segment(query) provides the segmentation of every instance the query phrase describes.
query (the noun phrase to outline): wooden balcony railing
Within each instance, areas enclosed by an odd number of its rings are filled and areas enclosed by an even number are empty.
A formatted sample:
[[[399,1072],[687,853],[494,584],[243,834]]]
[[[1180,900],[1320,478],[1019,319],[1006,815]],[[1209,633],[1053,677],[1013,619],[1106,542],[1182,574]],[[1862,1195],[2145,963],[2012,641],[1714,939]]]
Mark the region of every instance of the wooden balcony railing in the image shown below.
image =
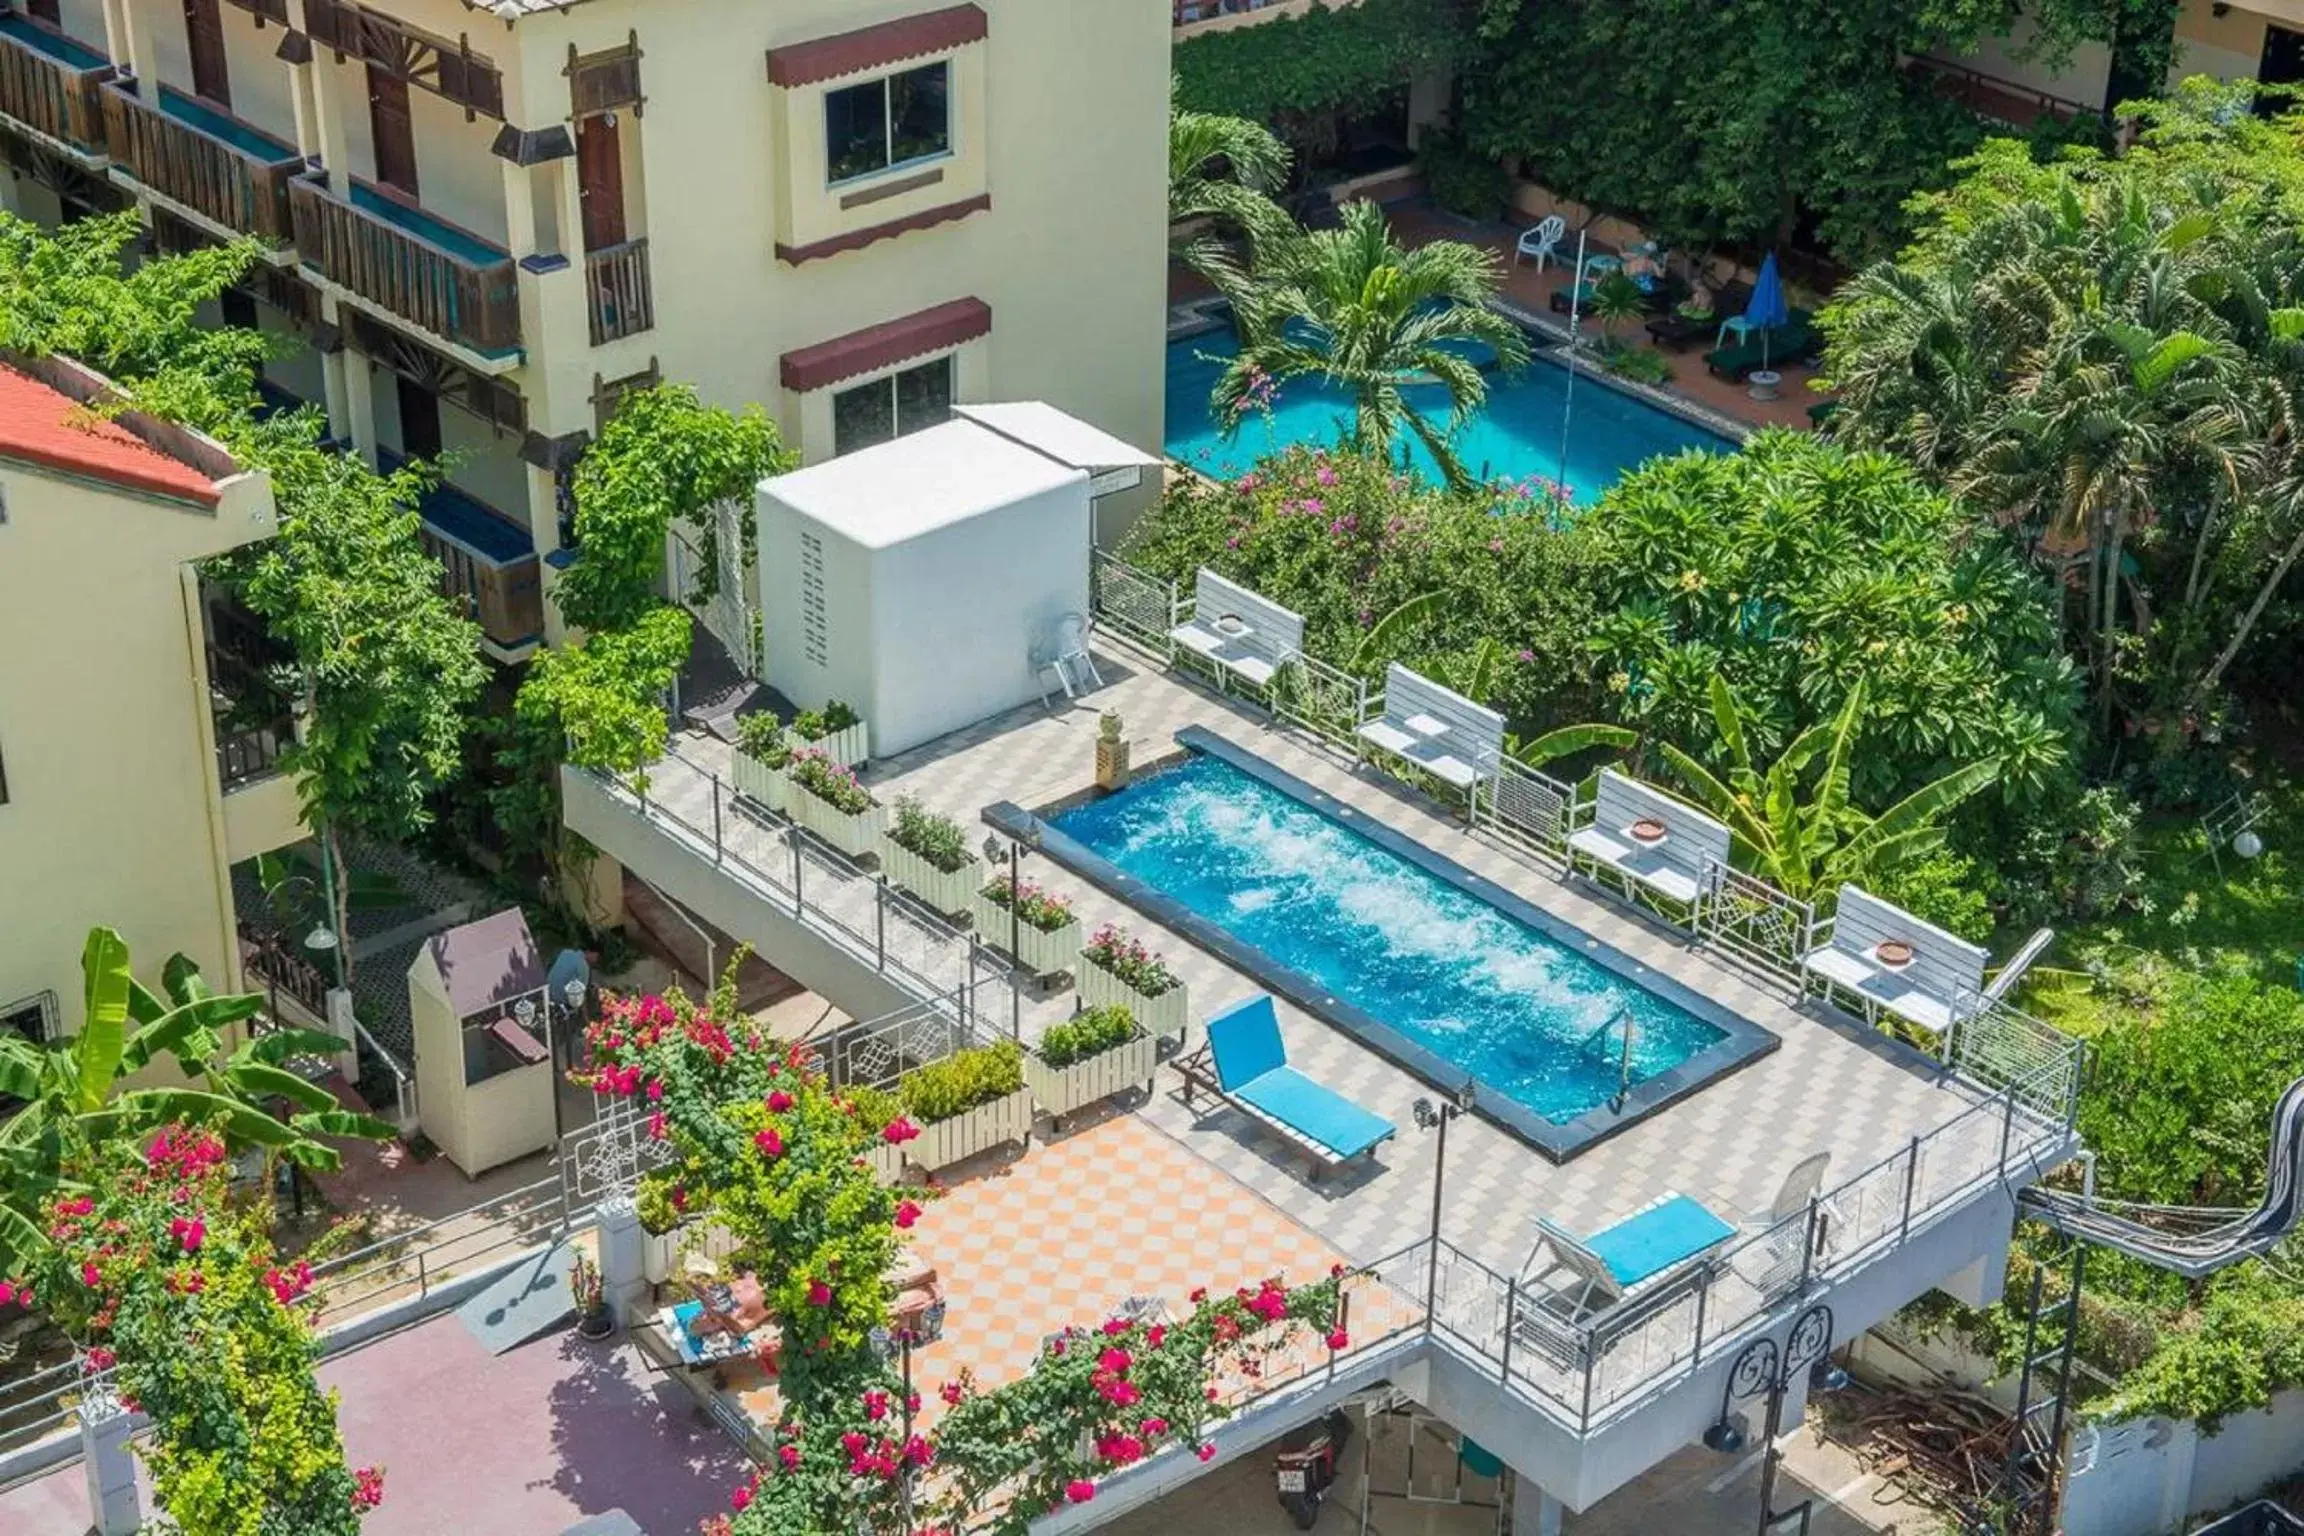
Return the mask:
[[[395,209],[378,193],[346,199],[315,178],[304,177],[289,182],[289,200],[295,247],[304,262],[334,283],[449,342],[489,355],[512,351],[520,342],[519,309],[514,264],[509,254],[426,215]],[[418,231],[429,228],[439,239]]]
[[[136,84],[115,82],[101,88],[107,147],[112,158],[148,187],[221,226],[283,246],[293,237],[287,186],[304,168],[296,149],[210,108],[191,105],[181,114],[140,96]],[[204,128],[188,118],[196,114],[231,130],[230,136]]]
[[[114,77],[115,68],[97,52],[68,37],[52,26],[12,9],[0,8],[0,114],[92,155],[104,153],[103,117],[98,97],[102,84]]]
[[[452,599],[461,600],[469,616],[479,624],[486,639],[501,649],[512,650],[542,639],[543,623],[539,561],[532,552],[513,561],[492,561],[427,522],[420,524],[419,535],[424,548],[442,563],[444,592]]]
[[[653,328],[653,311],[647,239],[639,238],[587,254],[585,259],[588,284],[591,340],[595,346]]]

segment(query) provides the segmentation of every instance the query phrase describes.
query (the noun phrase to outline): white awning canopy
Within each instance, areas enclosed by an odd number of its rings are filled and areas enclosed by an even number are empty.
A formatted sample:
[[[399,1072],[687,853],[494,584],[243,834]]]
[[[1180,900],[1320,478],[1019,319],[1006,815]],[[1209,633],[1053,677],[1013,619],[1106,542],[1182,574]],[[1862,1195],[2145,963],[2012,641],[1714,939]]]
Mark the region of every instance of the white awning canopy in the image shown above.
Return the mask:
[[[957,405],[953,412],[1066,466],[1086,471],[1091,477],[1090,490],[1092,497],[1139,485],[1144,469],[1159,466],[1163,460],[1042,401]]]

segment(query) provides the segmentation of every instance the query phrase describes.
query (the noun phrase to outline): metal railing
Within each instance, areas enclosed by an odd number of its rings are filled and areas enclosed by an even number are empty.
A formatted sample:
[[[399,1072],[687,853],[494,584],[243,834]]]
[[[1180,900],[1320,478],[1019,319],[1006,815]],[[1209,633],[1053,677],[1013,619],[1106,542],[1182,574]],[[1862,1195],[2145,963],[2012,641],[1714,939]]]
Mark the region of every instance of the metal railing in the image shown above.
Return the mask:
[[[615,796],[669,830],[717,866],[739,872],[798,921],[902,988],[924,1005],[947,1013],[968,1028],[1022,1038],[1026,1000],[1020,978],[972,933],[958,928],[880,875],[867,873],[778,814],[740,795],[718,774],[679,755],[678,746],[633,783],[586,769]]]
[[[492,252],[482,259],[446,247],[336,193],[321,181],[307,175],[289,182],[289,199],[295,246],[303,262],[334,283],[447,340],[485,353],[504,353],[520,344],[520,316],[514,264],[508,253]]]
[[[1380,692],[1372,694],[1369,683],[1300,651],[1290,656],[1275,675],[1271,696],[1274,713],[1325,742],[1358,754],[1361,748],[1357,730],[1380,705]]]
[[[1800,985],[1806,956],[1816,947],[1817,921],[1813,904],[1793,897],[1762,879],[1707,858],[1690,922],[1702,944],[1795,985]]]
[[[311,1313],[315,1324],[429,1296],[438,1284],[550,1237],[564,1237],[590,1210],[589,1204],[576,1205],[567,1199],[558,1173],[412,1229],[386,1237],[313,1266],[311,1291],[318,1299]]]
[[[305,168],[295,147],[274,141],[267,155],[211,133],[166,110],[163,102],[143,100],[138,82],[115,82],[103,86],[101,94],[106,140],[110,156],[146,186],[225,228],[254,235],[274,245],[285,245],[292,236],[287,184]],[[242,123],[250,139],[264,141],[270,137]]]
[[[1091,554],[1091,607],[1099,622],[1166,661],[1173,661],[1175,648],[1171,633],[1183,620],[1183,600],[1174,583],[1153,576],[1098,547]]]
[[[591,341],[595,346],[652,329],[654,323],[648,240],[643,237],[585,254]]]
[[[1471,825],[1525,849],[1557,869],[1565,869],[1568,861],[1567,837],[1576,800],[1574,788],[1509,757],[1499,757],[1494,775],[1475,782],[1471,800]]]

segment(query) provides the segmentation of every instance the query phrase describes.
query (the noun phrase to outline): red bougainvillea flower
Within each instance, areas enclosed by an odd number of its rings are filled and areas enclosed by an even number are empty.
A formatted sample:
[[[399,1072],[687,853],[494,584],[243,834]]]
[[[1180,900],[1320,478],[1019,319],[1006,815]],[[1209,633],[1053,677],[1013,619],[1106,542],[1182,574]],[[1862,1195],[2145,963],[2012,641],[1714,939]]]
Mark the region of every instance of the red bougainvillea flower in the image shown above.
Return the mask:
[[[1338,1327],[1330,1332],[1326,1337],[1326,1343],[1328,1348],[1333,1351],[1343,1351],[1349,1347],[1349,1338],[1345,1329]]]
[[[17,1288],[12,1282],[0,1281],[0,1307],[9,1306],[17,1300],[18,1294]]]
[[[795,1102],[790,1094],[781,1089],[771,1091],[766,1100],[766,1108],[773,1113],[780,1113],[790,1110]]]
[[[1204,1443],[1197,1448],[1196,1454],[1199,1460],[1204,1463],[1213,1459],[1217,1451],[1217,1447],[1212,1442]]]
[[[823,1280],[810,1280],[807,1292],[807,1301],[809,1305],[820,1308],[829,1306],[832,1299],[832,1291]]]
[[[1083,1504],[1088,1502],[1095,1496],[1095,1487],[1091,1481],[1084,1479],[1075,1479],[1068,1483],[1065,1490],[1066,1497],[1072,1504]]]
[[[1116,1317],[1107,1320],[1102,1326],[1102,1330],[1107,1337],[1116,1337],[1126,1332],[1130,1325],[1127,1321]]]
[[[365,1511],[380,1506],[384,1495],[383,1483],[384,1479],[383,1469],[374,1465],[357,1469],[354,1473],[355,1487],[352,1496],[352,1503],[356,1509]]]
[[[1125,1372],[1132,1364],[1132,1358],[1125,1350],[1115,1347],[1108,1347],[1099,1355],[1097,1363],[1100,1370],[1115,1373]]]
[[[1207,1287],[1203,1286],[1194,1288],[1189,1294],[1189,1301],[1196,1305],[1206,1302],[1209,1293]]]
[[[652,1101],[661,1100],[664,1093],[664,1082],[660,1079],[650,1079],[646,1085],[646,1097]]]
[[[110,1349],[103,1346],[91,1346],[85,1353],[83,1361],[83,1369],[91,1374],[111,1369],[116,1363],[116,1354]]]
[[[912,1227],[921,1213],[921,1208],[915,1203],[909,1200],[904,1200],[899,1203],[894,1215],[894,1225],[900,1229],[908,1229]]]
[[[900,1145],[918,1137],[920,1131],[903,1117],[898,1117],[887,1125],[883,1130],[882,1135],[885,1142],[891,1145]]]
[[[787,1444],[780,1447],[778,1452],[779,1462],[786,1471],[797,1470],[801,1461],[801,1454],[797,1446]]]
[[[664,1111],[658,1110],[652,1113],[648,1122],[648,1134],[652,1140],[667,1140],[668,1132],[667,1118]]]
[[[1164,1418],[1152,1417],[1141,1422],[1140,1430],[1146,1439],[1156,1439],[1168,1432],[1168,1423]]]
[[[1164,1325],[1155,1324],[1148,1329],[1146,1337],[1146,1343],[1149,1348],[1157,1350],[1161,1347],[1166,1336],[1166,1329]]]
[[[868,1419],[875,1422],[883,1420],[887,1417],[890,1409],[889,1397],[886,1392],[875,1389],[865,1392],[863,1402]]]
[[[84,1285],[91,1289],[97,1288],[101,1282],[101,1275],[96,1265],[91,1262],[84,1262],[81,1269],[81,1275]]]
[[[754,1144],[766,1156],[772,1158],[781,1156],[784,1150],[784,1142],[778,1131],[773,1127],[767,1127],[755,1134]]]
[[[964,1395],[964,1387],[959,1382],[946,1382],[940,1389],[940,1396],[947,1405],[956,1406],[961,1402]]]
[[[754,1495],[752,1487],[748,1484],[740,1484],[731,1491],[730,1502],[733,1509],[738,1512],[744,1511],[752,1502]]]

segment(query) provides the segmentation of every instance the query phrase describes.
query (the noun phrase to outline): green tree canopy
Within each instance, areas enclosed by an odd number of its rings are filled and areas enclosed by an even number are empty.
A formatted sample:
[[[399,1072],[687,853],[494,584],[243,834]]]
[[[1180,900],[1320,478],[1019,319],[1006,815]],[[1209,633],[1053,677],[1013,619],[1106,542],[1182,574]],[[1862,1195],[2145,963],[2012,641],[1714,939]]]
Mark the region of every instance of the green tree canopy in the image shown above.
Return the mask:
[[[1897,452],[1945,482],[1968,508],[2053,564],[2075,564],[2074,643],[2089,659],[2105,720],[2117,710],[2173,742],[2189,736],[2304,551],[2304,153],[2295,118],[2269,125],[2247,112],[2244,95],[2201,81],[2158,110],[2140,143],[2117,161],[2079,152],[2050,167],[1999,141],[1965,163],[1959,184],[1919,203],[1923,232],[1897,260],[1868,270],[1823,317],[1832,339],[1826,370],[1844,394],[1833,430],[1847,441]]]
[[[1861,679],[1865,700],[1851,761],[1857,798],[1883,804],[1967,764],[1996,759],[2011,798],[2036,798],[2064,780],[2074,745],[2073,671],[2056,646],[2049,588],[1998,543],[1972,539],[1964,512],[1888,455],[1848,452],[1805,433],[1763,431],[1733,456],[1693,452],[1654,461],[1622,479],[1583,520],[1595,544],[1602,608],[1589,639],[1614,701],[1608,711],[1718,765],[1723,762],[1711,701],[1715,675],[1732,684],[1754,757],[1766,757],[1837,713]]]

